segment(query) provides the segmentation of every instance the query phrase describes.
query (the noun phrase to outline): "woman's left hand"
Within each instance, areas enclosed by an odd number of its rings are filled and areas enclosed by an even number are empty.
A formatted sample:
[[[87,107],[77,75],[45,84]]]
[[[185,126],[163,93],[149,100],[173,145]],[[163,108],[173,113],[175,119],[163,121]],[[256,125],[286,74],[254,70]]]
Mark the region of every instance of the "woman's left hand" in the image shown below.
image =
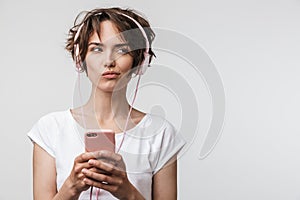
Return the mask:
[[[87,162],[93,167],[89,169],[84,168],[82,172],[86,177],[83,181],[88,185],[93,186],[102,189],[106,190],[119,199],[144,199],[134,186],[132,185],[128,179],[126,171],[126,167],[121,155],[108,151],[103,150],[103,151],[94,152],[96,159],[91,159]]]

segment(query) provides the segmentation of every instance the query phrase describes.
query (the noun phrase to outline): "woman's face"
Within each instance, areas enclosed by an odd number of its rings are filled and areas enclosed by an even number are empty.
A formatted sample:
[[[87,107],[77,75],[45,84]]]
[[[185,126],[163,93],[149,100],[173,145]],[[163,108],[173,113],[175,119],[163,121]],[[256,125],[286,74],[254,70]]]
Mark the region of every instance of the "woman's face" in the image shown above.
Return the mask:
[[[107,20],[100,23],[100,28],[101,32],[100,34],[100,39],[95,31],[89,39],[88,48],[87,54],[85,60],[87,68],[88,76],[94,87],[107,92],[112,92],[114,89],[118,81],[122,80],[126,80],[125,83],[127,84],[129,80],[128,74],[133,64],[133,60],[132,56],[128,53],[130,50],[128,43],[122,39],[120,34],[115,26],[112,22]]]

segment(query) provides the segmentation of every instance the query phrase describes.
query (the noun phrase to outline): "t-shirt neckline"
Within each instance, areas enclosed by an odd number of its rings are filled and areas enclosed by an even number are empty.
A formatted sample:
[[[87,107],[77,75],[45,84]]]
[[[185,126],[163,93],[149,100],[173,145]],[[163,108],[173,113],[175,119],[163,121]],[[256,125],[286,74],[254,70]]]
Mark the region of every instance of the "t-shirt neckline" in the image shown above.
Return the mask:
[[[126,135],[127,134],[134,131],[136,129],[144,123],[146,122],[146,121],[149,117],[149,113],[146,113],[140,121],[132,128],[126,131]],[[73,123],[74,127],[75,129],[75,127],[79,127],[80,129],[84,131],[85,131],[90,129],[87,129],[81,126],[74,118],[71,111],[71,108],[70,108],[66,111],[68,115],[71,119]],[[119,132],[114,135],[116,136],[122,135],[124,134],[124,130],[123,132]]]

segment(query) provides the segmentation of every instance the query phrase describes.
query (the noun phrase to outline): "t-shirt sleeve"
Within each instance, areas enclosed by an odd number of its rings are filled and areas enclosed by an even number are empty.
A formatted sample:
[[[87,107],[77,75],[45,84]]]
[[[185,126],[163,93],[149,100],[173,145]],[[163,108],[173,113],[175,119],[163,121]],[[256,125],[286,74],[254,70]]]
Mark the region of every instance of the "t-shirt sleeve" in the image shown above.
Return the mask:
[[[56,135],[57,131],[55,122],[50,115],[50,114],[43,116],[39,121],[35,123],[31,130],[27,133],[27,135],[30,139],[32,142],[37,144],[53,157],[55,157],[55,145]]]
[[[186,143],[182,136],[179,133],[174,127],[172,124],[167,121],[166,121],[165,125],[161,133],[160,139],[161,139],[160,147],[157,156],[157,161],[156,166],[153,171],[153,174],[157,173],[157,172],[167,164],[169,160],[175,156],[177,156],[180,151]]]

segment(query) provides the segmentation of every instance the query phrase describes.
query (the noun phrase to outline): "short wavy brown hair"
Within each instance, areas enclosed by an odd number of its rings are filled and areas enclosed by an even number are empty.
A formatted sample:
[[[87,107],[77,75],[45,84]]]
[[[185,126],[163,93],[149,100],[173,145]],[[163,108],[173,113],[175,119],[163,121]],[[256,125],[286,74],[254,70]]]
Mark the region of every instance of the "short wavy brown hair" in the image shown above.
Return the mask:
[[[124,33],[126,34],[122,34],[124,38],[129,44],[129,48],[133,50],[128,53],[133,57],[133,64],[132,68],[136,67],[141,64],[144,59],[144,54],[146,45],[146,41],[141,31],[136,31],[130,32],[130,34],[125,33],[129,31],[133,29],[138,29],[138,26],[132,20],[127,17],[122,15],[122,13],[131,17],[137,21],[143,28],[147,36],[149,43],[149,48],[150,60],[155,55],[151,48],[151,45],[155,37],[155,34],[151,28],[149,22],[134,10],[130,9],[124,9],[116,7],[111,8],[104,8],[94,9],[90,11],[85,11],[80,13],[76,18],[74,22],[74,26],[69,30],[69,35],[66,42],[66,48],[71,54],[74,61],[75,59],[75,50],[74,46],[79,44],[79,55],[81,60],[84,61],[88,50],[88,43],[90,38],[95,31],[100,39],[100,23],[103,21],[108,20],[114,23],[114,24],[120,33]],[[77,32],[79,28],[83,23],[83,25],[77,38],[75,42],[74,40]],[[77,21],[84,15],[83,19],[79,22]],[[85,72],[87,70],[85,65],[83,65]]]

